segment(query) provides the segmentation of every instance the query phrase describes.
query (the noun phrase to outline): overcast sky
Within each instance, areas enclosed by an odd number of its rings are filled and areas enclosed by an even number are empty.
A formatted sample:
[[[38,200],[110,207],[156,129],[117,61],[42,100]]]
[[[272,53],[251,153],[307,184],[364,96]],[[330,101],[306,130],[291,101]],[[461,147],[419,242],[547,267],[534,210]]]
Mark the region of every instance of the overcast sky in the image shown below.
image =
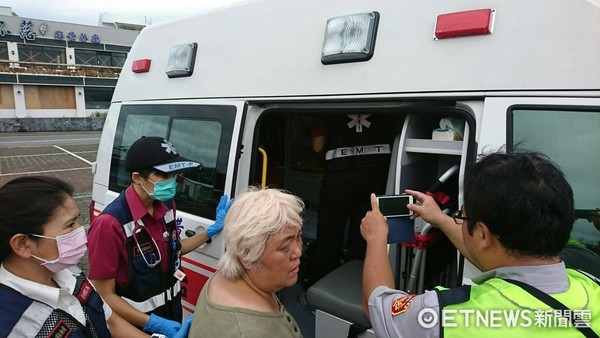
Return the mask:
[[[151,19],[153,24],[160,23],[187,16],[210,9],[236,3],[243,0],[93,0],[1,0],[0,5],[12,7],[13,12],[22,17],[52,21],[57,21],[97,26],[100,14],[105,13],[134,19],[139,22],[144,22],[144,18]]]

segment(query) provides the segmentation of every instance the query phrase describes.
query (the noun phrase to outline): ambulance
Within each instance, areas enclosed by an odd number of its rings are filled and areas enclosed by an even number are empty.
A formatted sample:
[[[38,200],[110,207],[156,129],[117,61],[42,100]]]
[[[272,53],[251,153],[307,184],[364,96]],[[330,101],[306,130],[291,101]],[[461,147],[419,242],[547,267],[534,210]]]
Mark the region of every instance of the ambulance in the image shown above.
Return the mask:
[[[409,1],[405,0],[261,0],[238,3],[180,20],[144,28],[133,45],[116,86],[94,164],[92,216],[97,216],[131,181],[123,163],[128,147],[142,135],[167,137],[182,155],[203,164],[200,169],[188,172],[175,197],[183,239],[214,223],[216,206],[222,193],[234,197],[251,185],[272,186],[288,190],[305,200],[304,242],[314,241],[324,159],[317,158],[310,147],[313,120],[345,116],[352,127],[369,125],[355,116],[394,115],[394,139],[390,143],[391,160],[387,180],[387,195],[400,194],[407,188],[425,191],[451,176],[441,193],[454,200],[454,210],[462,205],[465,171],[482,154],[516,147],[544,152],[561,167],[574,190],[577,218],[571,237],[598,254],[600,250],[600,226],[590,220],[600,207],[600,0]],[[298,321],[305,337],[375,337],[361,306],[361,266],[351,262],[335,271],[343,284],[308,293],[309,305],[297,305],[298,286],[280,291],[283,303]],[[451,287],[466,283],[479,272],[444,239],[418,220],[409,222],[416,234],[413,240],[389,244],[389,253],[397,288],[417,293],[436,285]],[[193,313],[200,290],[214,271],[226,248],[220,235],[184,258],[183,305],[186,315]]]

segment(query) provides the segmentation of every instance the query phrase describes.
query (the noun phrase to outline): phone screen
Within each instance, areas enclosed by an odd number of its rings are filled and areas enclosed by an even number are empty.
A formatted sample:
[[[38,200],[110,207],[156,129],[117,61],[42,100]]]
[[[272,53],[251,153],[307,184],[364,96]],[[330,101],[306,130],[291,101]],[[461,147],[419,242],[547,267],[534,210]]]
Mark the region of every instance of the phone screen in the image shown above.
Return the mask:
[[[398,195],[396,196],[381,196],[377,197],[379,208],[382,214],[387,217],[398,217],[409,216],[414,213],[406,207],[413,202],[413,197],[410,195]]]

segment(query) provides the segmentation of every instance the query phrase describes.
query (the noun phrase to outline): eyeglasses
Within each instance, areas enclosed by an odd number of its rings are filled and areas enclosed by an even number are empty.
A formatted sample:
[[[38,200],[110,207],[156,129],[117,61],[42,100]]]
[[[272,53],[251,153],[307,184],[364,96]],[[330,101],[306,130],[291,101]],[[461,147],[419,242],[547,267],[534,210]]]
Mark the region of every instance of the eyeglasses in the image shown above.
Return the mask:
[[[468,220],[468,217],[464,216],[463,213],[463,207],[462,207],[454,213],[453,212],[452,217],[455,223],[460,225],[461,224],[465,221]]]
[[[132,236],[139,251],[139,252],[148,268],[153,268],[159,264],[160,264],[162,258],[161,255],[160,250],[155,241],[150,235],[145,228],[138,225],[135,226]],[[152,243],[154,252],[150,254],[150,258],[151,262],[148,262],[146,255],[143,250],[139,243],[137,234],[142,231],[146,231],[146,234]],[[158,256],[158,260],[156,260],[157,254]]]

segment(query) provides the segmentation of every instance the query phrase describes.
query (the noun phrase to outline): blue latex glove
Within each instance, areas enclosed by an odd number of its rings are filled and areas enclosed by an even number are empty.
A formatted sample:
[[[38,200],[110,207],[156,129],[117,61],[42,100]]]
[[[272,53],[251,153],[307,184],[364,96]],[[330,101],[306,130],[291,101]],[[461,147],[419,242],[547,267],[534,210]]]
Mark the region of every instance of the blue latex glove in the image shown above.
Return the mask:
[[[209,238],[211,238],[221,232],[223,228],[226,214],[230,206],[234,200],[233,198],[228,201],[227,202],[228,196],[224,194],[221,198],[219,203],[216,209],[216,218],[215,223],[208,227],[206,231]]]
[[[151,314],[149,319],[143,329],[143,331],[153,333],[159,333],[167,336],[168,337],[175,337],[178,332],[182,328],[182,324],[178,322],[166,319],[156,315]]]
[[[193,320],[194,315],[191,315],[184,323],[179,331],[173,338],[187,338],[188,336],[189,330]]]

